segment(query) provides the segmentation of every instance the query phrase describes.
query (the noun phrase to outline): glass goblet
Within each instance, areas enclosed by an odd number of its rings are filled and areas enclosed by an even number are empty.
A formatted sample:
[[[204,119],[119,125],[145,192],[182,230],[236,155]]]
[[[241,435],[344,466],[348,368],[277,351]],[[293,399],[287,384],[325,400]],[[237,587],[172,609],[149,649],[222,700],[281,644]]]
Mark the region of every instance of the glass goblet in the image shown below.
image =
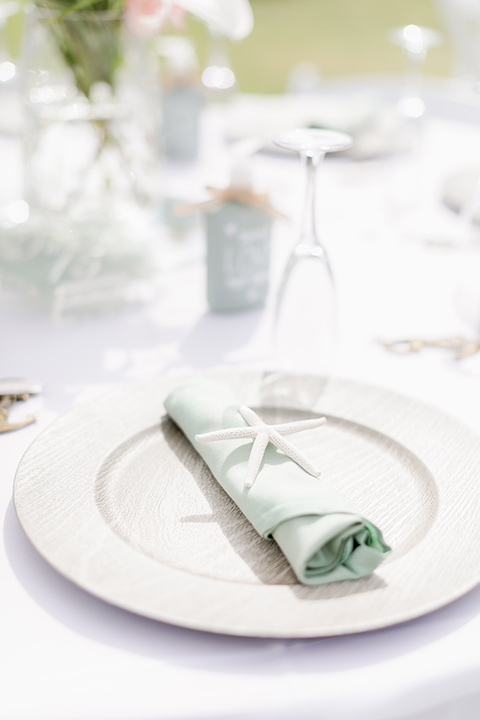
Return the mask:
[[[425,107],[421,85],[421,70],[429,49],[441,45],[443,40],[442,34],[434,29],[411,24],[406,26],[395,28],[388,33],[389,40],[394,44],[402,48],[406,59],[406,77],[404,95],[398,105],[401,114],[408,118],[415,120],[420,118],[424,115]]]
[[[276,145],[299,152],[306,169],[306,185],[303,211],[298,237],[283,272],[274,309],[274,346],[277,364],[284,370],[327,376],[331,369],[336,341],[336,314],[334,284],[329,258],[317,232],[316,211],[316,190],[317,170],[327,153],[343,150],[349,147],[352,141],[349,135],[336,131],[312,129],[298,129],[283,133],[273,139]],[[296,398],[300,405],[309,399]]]
[[[236,77],[231,67],[229,55],[229,51],[227,38],[221,33],[210,27],[209,29],[210,47],[206,66],[202,73],[202,82],[205,88],[212,93],[214,97],[218,97],[234,90],[236,83]]]

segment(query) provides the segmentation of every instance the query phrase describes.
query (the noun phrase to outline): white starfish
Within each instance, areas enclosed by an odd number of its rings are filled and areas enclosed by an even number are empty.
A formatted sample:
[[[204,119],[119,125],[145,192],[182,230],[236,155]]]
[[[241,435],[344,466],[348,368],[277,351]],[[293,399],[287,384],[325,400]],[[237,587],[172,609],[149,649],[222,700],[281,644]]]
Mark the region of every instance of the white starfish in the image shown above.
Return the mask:
[[[212,442],[235,439],[254,439],[247,468],[246,487],[251,487],[256,479],[266,448],[269,442],[273,444],[311,475],[318,477],[321,473],[289,442],[282,436],[318,427],[326,423],[326,418],[322,417],[274,425],[268,425],[262,421],[254,411],[243,404],[238,410],[248,424],[247,426],[225,429],[196,435],[195,440],[199,442]]]

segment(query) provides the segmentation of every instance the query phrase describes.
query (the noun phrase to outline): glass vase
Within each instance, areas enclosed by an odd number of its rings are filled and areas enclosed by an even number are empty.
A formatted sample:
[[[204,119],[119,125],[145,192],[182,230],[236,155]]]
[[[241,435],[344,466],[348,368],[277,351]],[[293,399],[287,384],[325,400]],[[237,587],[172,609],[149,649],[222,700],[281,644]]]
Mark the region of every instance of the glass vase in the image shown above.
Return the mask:
[[[34,8],[28,14],[24,60],[26,67],[24,91],[27,115],[25,169],[25,198],[33,210],[37,209],[68,214],[72,219],[98,213],[124,213],[126,206],[144,206],[154,201],[159,192],[158,179],[159,157],[158,92],[147,49],[142,39],[129,35],[120,15],[112,12],[74,12],[60,19],[52,17],[51,13]]]
[[[132,275],[145,274],[149,264],[147,247],[157,231],[155,220],[160,201],[160,171],[159,87],[150,55],[143,39],[129,34],[121,15],[111,12],[77,11],[63,17],[35,6],[27,11],[22,62],[22,89],[25,105],[23,198],[2,210],[0,234],[0,265],[8,266],[6,274],[18,275],[20,286],[26,277],[31,294],[55,289],[66,283],[98,282],[110,286],[113,275],[123,283]]]

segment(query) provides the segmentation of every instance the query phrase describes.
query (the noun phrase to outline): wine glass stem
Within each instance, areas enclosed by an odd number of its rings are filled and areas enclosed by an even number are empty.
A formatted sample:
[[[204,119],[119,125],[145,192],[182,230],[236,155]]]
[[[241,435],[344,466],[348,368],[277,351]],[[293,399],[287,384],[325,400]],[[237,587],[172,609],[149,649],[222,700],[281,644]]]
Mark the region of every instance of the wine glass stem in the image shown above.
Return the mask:
[[[426,48],[421,48],[423,49],[415,51],[411,50],[406,50],[405,94],[407,98],[414,98],[422,99],[422,78],[421,74],[422,68],[426,55]]]
[[[300,229],[300,243],[303,244],[321,246],[317,235],[316,214],[315,204],[317,179],[317,169],[326,154],[322,152],[316,152],[314,153],[304,153],[306,168],[306,188],[303,213]]]

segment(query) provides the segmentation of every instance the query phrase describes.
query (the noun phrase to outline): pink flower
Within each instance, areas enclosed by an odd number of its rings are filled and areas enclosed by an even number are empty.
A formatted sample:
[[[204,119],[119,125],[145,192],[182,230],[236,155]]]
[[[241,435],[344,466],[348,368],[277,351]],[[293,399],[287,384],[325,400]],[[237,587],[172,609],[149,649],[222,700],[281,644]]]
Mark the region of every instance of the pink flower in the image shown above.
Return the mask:
[[[187,11],[175,4],[173,4],[170,11],[170,15],[169,20],[171,24],[175,29],[180,30],[185,30],[185,18]]]
[[[148,36],[154,35],[160,31],[170,22],[176,29],[183,29],[184,14],[190,13],[203,21],[212,29],[225,35],[233,40],[241,40],[251,32],[254,20],[253,13],[248,0],[175,0],[125,0],[125,14],[126,22],[131,31],[137,34]]]
[[[176,5],[164,0],[127,0],[125,7],[125,19],[128,27],[132,33],[145,36],[151,36],[158,33],[170,23],[178,30],[184,30],[184,18],[187,12]]]

